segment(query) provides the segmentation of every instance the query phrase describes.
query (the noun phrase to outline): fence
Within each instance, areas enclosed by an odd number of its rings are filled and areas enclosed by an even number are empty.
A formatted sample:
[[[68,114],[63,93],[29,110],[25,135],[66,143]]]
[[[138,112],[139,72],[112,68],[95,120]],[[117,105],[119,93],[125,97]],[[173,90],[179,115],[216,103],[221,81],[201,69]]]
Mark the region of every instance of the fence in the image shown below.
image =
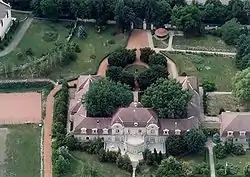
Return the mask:
[[[24,120],[18,120],[18,118],[14,117],[10,117],[8,118],[7,118],[3,120],[0,118],[0,125],[5,125],[20,124],[37,124],[42,123],[42,120],[38,120],[37,118],[28,118]]]

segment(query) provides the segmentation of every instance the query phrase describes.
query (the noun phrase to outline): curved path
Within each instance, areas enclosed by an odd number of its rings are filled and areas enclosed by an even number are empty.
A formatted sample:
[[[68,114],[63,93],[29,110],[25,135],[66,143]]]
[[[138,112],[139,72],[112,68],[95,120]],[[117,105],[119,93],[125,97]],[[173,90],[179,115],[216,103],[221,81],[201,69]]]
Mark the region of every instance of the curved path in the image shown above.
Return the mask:
[[[53,114],[54,98],[57,92],[61,90],[61,85],[57,85],[49,94],[47,98],[46,105],[46,116],[44,120],[44,144],[43,142],[44,148],[43,148],[44,150],[44,177],[52,177],[52,136],[51,138],[52,132]]]
[[[30,26],[33,20],[33,18],[29,18],[25,21],[24,22],[19,30],[16,34],[14,38],[10,44],[10,45],[7,46],[4,50],[0,52],[0,57],[2,57],[12,52],[17,46],[20,42]]]

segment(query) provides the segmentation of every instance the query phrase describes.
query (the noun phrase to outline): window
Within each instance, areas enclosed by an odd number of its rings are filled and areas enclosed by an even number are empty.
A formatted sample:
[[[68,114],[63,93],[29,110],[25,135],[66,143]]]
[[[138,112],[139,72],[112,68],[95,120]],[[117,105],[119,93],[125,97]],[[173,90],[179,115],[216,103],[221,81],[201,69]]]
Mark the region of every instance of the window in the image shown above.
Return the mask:
[[[233,136],[233,131],[228,131],[227,134],[227,136]]]
[[[108,129],[104,128],[103,130],[103,134],[108,134]]]
[[[89,140],[89,137],[86,137],[86,140]]]
[[[150,142],[153,143],[155,142],[155,138],[154,137],[150,137]]]
[[[6,16],[7,14],[7,18],[9,18],[9,15],[7,10]]]
[[[121,131],[118,129],[116,129],[115,133],[119,133]]]
[[[235,140],[236,141],[238,141],[237,137]]]
[[[3,26],[3,20],[1,20],[1,26]]]
[[[95,134],[97,134],[97,129],[95,127],[93,130],[92,128],[92,133]]]
[[[81,128],[81,132],[82,134],[86,134],[87,132],[86,133],[86,128]]]
[[[176,131],[175,129],[175,134],[178,135],[180,135],[181,131],[182,130],[177,129]]]
[[[163,132],[164,135],[169,135],[169,130],[168,129],[164,129]]]
[[[117,137],[116,135],[115,140],[116,141],[120,141],[120,137]]]
[[[140,129],[137,131],[140,133],[142,133],[142,130]]]
[[[136,122],[135,121],[134,126],[138,126],[138,123]]]
[[[153,129],[151,129],[150,132],[151,134],[155,134],[155,130]]]
[[[245,136],[246,131],[245,133],[245,131],[240,131],[240,136]]]

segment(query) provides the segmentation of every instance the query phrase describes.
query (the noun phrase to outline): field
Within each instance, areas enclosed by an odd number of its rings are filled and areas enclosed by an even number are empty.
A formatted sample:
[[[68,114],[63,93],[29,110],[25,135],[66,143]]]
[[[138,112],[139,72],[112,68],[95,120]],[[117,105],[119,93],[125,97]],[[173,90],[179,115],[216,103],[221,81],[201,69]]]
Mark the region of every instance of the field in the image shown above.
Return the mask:
[[[81,167],[82,169],[84,165],[87,165],[97,170],[104,177],[130,177],[131,175],[131,174],[118,168],[113,164],[107,163],[103,163],[99,162],[98,157],[95,155],[90,155],[84,152],[72,152],[73,157],[74,157],[78,160],[72,160],[73,164],[72,162],[73,171],[64,176],[65,177],[85,177],[84,174],[81,174]],[[78,175],[83,175],[81,176]]]
[[[15,176],[22,177],[36,177],[40,176],[40,136],[41,128],[35,125],[15,125],[11,126],[5,126],[7,127],[9,132],[7,136],[6,145],[6,154],[7,156],[6,163],[5,167],[6,173],[3,177],[11,177]]]
[[[226,162],[229,163],[233,164],[239,167],[239,171],[238,175],[239,175],[243,176],[244,174],[244,168],[246,165],[247,164],[250,162],[250,153],[248,150],[246,154],[247,155],[240,156],[230,155],[223,159],[217,159],[218,163],[220,163],[226,165]]]
[[[211,51],[218,51],[231,52],[235,52],[236,50],[233,46],[229,46],[223,41],[218,37],[213,36],[209,35],[204,35],[206,36],[198,37],[194,37],[190,38],[182,36],[175,36],[173,39],[173,48],[176,49],[194,50]]]
[[[81,74],[95,74],[97,70],[99,65],[103,58],[115,50],[126,45],[127,39],[127,35],[125,34],[119,34],[115,35],[111,34],[114,32],[111,25],[105,30],[99,33],[92,25],[88,25],[86,30],[87,34],[87,38],[83,40],[81,40],[75,37],[74,36],[73,41],[79,44],[81,51],[78,55],[76,62],[69,64],[69,65],[59,69],[51,74],[50,77],[51,78],[65,77],[74,76]]]
[[[181,74],[185,72],[187,75],[196,76],[198,77],[200,84],[201,84],[203,80],[207,80],[211,81],[215,83],[218,91],[231,91],[231,81],[236,72],[236,69],[234,64],[234,60],[235,59],[218,56],[205,56],[190,54],[170,54],[166,53],[175,63],[177,66],[180,75]]]
[[[224,108],[226,112],[227,111],[231,111],[235,112],[237,108],[238,109],[242,110],[242,106],[239,101],[239,100],[234,97],[234,96],[229,94],[227,95],[223,94],[225,95],[216,95],[208,96],[208,115],[218,115],[219,113],[220,108]]]

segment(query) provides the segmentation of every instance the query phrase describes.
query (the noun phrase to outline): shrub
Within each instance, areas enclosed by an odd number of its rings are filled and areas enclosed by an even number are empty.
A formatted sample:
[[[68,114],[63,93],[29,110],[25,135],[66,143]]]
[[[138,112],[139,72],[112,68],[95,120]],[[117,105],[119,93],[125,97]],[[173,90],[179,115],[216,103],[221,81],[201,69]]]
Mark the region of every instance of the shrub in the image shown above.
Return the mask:
[[[212,92],[217,90],[216,87],[215,83],[205,80],[202,85],[204,90],[204,91],[208,92]]]
[[[234,145],[234,148],[232,149],[232,153],[236,155],[245,155],[246,153],[246,151],[244,149],[242,144],[237,144],[239,145]]]
[[[210,172],[208,164],[204,162],[203,162],[199,164],[196,164],[194,167],[194,174],[198,175],[207,176],[208,176]]]
[[[135,61],[136,57],[136,53],[135,50],[121,49],[119,50],[118,50],[112,53],[108,58],[108,62],[110,66],[124,67],[129,64],[131,64]]]
[[[55,31],[46,31],[43,36],[43,40],[46,42],[52,42],[56,41],[58,37],[58,33]]]
[[[23,60],[24,59],[24,55],[22,53],[18,53],[16,54],[17,56],[18,61],[19,60]]]
[[[142,62],[147,63],[149,63],[149,59],[151,55],[155,54],[155,51],[148,47],[144,47],[146,48],[141,48],[140,50],[141,54],[140,58]]]
[[[82,52],[81,51],[81,50],[78,44],[76,44],[75,48],[75,52],[78,53]]]
[[[152,66],[153,65],[163,65],[161,66],[167,67],[167,61],[165,57],[163,55],[159,54],[153,54],[151,55],[150,55],[149,59],[148,64]]]
[[[219,135],[219,129],[215,128],[203,128],[202,130],[206,137],[211,137],[215,134],[218,133]]]
[[[217,144],[221,142],[220,135],[217,133],[216,132],[213,136],[213,141],[216,145]]]
[[[219,112],[219,116],[222,112],[225,112],[225,109],[224,108],[220,108]]]
[[[115,44],[115,40],[111,39],[112,40],[108,40],[107,43],[110,44]]]
[[[214,150],[216,157],[216,158],[221,159],[225,158],[227,154],[227,152],[225,146],[222,144],[221,143],[217,144],[214,148]]]
[[[30,56],[34,55],[33,54],[33,52],[31,48],[29,48],[25,50],[25,55]]]

